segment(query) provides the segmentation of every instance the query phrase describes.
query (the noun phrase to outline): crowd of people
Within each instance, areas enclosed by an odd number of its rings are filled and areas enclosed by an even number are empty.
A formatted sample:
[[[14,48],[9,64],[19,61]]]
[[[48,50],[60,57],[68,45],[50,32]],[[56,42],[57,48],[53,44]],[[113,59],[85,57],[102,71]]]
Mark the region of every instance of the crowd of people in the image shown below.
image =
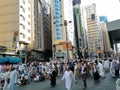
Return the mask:
[[[3,90],[17,90],[17,87],[21,85],[25,85],[30,83],[43,81],[47,79],[50,80],[51,84],[50,82],[51,87],[55,87],[57,78],[58,77],[60,76],[58,75],[62,75],[62,80],[66,81],[65,82],[65,86],[67,90],[72,90],[72,86],[73,82],[77,83],[77,80],[81,78],[83,82],[83,87],[84,89],[87,88],[87,81],[86,81],[88,77],[93,78],[95,84],[100,82],[100,77],[103,78],[105,78],[106,72],[110,72],[111,73],[111,77],[116,78],[118,78],[120,75],[120,61],[119,59],[111,58],[100,59],[96,58],[98,59],[86,59],[76,60],[72,60],[68,62],[64,62],[61,60],[57,60],[49,62],[39,62],[35,61],[35,62],[21,64],[7,65],[0,65],[0,85]],[[4,84],[1,83],[4,82]]]

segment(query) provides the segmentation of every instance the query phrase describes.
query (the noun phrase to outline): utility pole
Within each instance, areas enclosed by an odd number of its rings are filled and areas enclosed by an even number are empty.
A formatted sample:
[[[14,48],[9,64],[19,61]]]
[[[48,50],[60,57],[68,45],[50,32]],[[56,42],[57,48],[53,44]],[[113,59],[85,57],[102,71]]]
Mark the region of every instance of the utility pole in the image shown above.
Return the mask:
[[[64,24],[66,32],[66,43],[67,53],[67,57],[69,63],[69,56],[68,43],[68,38],[67,34],[68,36],[67,31],[67,20],[64,20]]]

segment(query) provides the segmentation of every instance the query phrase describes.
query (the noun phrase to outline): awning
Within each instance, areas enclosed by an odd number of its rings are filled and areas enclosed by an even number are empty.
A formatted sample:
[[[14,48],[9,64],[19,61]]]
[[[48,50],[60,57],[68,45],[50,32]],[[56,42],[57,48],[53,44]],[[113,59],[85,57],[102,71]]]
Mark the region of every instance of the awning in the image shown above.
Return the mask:
[[[12,57],[8,56],[5,58],[8,58],[9,63],[18,63],[22,62],[22,59],[18,57]]]
[[[0,57],[0,64],[3,64],[9,62],[8,58],[6,57]]]

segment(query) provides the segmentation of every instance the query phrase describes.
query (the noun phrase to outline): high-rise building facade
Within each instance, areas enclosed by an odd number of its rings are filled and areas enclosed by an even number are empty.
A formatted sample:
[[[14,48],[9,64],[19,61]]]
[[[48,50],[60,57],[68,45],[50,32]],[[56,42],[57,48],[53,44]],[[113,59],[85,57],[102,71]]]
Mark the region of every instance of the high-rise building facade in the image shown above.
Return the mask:
[[[108,55],[109,54],[111,49],[110,42],[109,38],[108,31],[106,23],[102,21],[101,23],[100,21],[101,28],[103,35],[103,44],[104,42],[103,46],[103,50],[105,55]]]
[[[70,47],[74,45],[74,27],[73,22],[74,24],[73,17],[73,9],[72,0],[51,0],[51,16],[52,32],[52,40],[53,50],[53,54],[54,56],[52,57],[61,57],[66,58],[67,56],[67,52],[69,53],[71,54],[70,57],[72,56],[71,49],[73,48],[70,48],[69,47],[70,46]],[[67,49],[67,42],[68,43],[69,43],[68,47]],[[69,50],[69,52],[67,50],[68,48],[70,49]],[[64,24],[66,23],[66,25]],[[65,23],[64,22],[65,20]]]
[[[85,7],[86,13],[87,26],[88,32],[87,30],[88,36],[88,45],[89,53],[98,53],[98,51],[102,48],[103,48],[102,34],[101,29],[99,24],[99,20],[97,16],[96,10],[96,6],[93,2],[93,4]]]
[[[0,3],[0,37],[1,35],[0,40],[0,45],[3,46],[7,46],[9,48],[14,48],[18,50],[23,50],[27,48],[28,44],[32,43],[31,42],[31,7],[30,0],[9,0],[11,1],[5,0],[1,0]]]
[[[49,0],[43,0],[43,25],[44,39],[44,45],[45,57],[46,55],[45,59],[48,60],[50,60],[48,59],[52,57],[52,36],[51,23],[51,15],[50,8],[50,4]]]
[[[5,0],[1,0],[0,5],[0,37],[0,46],[5,46],[9,48],[14,48],[16,50],[22,52],[19,54],[24,54],[26,55],[28,50],[32,52],[31,57],[36,58],[43,59],[44,57],[44,40],[43,23],[43,9],[42,4],[43,6],[43,0],[10,0],[12,1]]]
[[[85,18],[85,14],[84,9],[82,6],[82,4],[78,4],[80,3],[76,4],[75,4],[73,9],[74,13],[74,19],[75,31],[75,35],[76,47],[76,51],[78,55],[79,58],[83,58],[84,54],[84,50],[86,53],[85,49],[88,47],[87,44],[87,37],[86,26],[85,22],[86,22]]]
[[[44,49],[47,50],[52,50],[52,36],[51,25],[51,21],[50,8],[50,4],[49,0],[44,0],[43,5],[43,23],[44,37]]]
[[[40,60],[44,60],[44,56],[45,58],[44,53],[44,38],[43,23],[43,0],[31,0],[31,5],[32,9],[31,12],[31,16],[32,26],[31,24],[32,29],[32,33],[31,38],[32,36],[31,42],[33,43],[30,44],[31,48],[31,56],[36,59]]]

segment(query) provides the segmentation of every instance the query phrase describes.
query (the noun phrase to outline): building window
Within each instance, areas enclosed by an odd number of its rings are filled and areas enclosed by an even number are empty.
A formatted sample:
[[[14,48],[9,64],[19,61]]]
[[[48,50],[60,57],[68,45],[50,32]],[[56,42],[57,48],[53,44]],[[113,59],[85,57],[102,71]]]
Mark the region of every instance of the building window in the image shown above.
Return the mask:
[[[25,29],[25,25],[22,25],[22,28]]]
[[[22,0],[23,4],[25,4],[25,0]]]
[[[29,36],[28,38],[29,42],[31,40]]]
[[[25,38],[25,34],[22,33],[22,38]]]
[[[25,34],[23,34],[22,37],[25,38]]]
[[[23,15],[19,15],[21,16],[23,21],[25,21],[25,17]]]
[[[30,22],[28,20],[28,25],[30,25]]]
[[[28,30],[29,34],[31,32],[29,28]]]
[[[24,25],[20,23],[20,25],[21,25],[23,29],[25,29],[25,25]]]
[[[28,3],[30,3],[30,0],[28,0]]]
[[[30,11],[30,7],[28,7],[29,12]]]
[[[91,14],[91,19],[94,20],[95,20],[95,14]]]
[[[25,14],[25,9],[21,6],[20,7]]]
[[[27,16],[30,18],[30,15]]]

